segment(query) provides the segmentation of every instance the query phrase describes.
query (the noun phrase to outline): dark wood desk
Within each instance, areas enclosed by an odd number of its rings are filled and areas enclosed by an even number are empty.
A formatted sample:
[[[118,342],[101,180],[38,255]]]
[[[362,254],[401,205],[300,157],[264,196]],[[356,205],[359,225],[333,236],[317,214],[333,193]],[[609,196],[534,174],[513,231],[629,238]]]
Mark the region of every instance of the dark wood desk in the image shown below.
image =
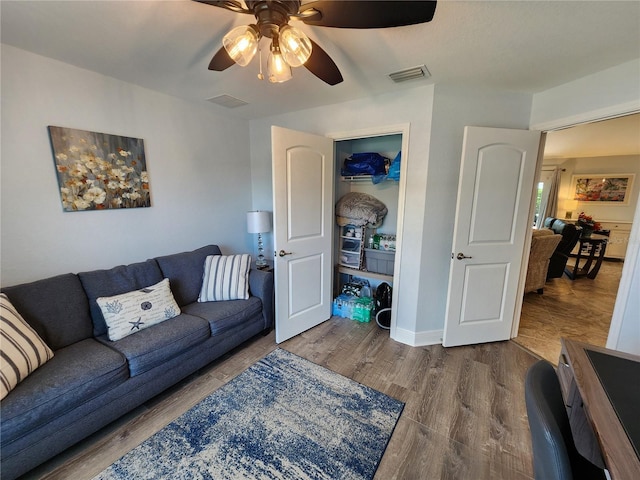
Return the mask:
[[[593,234],[589,237],[579,238],[579,247],[577,256],[575,260],[575,265],[567,265],[565,272],[570,279],[574,280],[577,278],[584,276],[591,279],[595,278],[601,266],[605,253],[608,237],[604,235]],[[584,259],[585,263],[580,267],[580,262]],[[586,255],[582,252],[588,251]]]
[[[578,452],[598,464],[602,459],[613,480],[640,479],[640,459],[628,434],[611,400],[614,397],[607,393],[598,372],[594,367],[592,352],[601,353],[617,358],[638,362],[637,368],[640,372],[640,356],[627,354],[562,338],[562,350],[558,367],[558,372]],[[640,378],[634,374],[624,385],[624,394],[635,397],[640,392],[638,388]],[[597,448],[589,448],[589,434],[593,441],[597,442]],[[635,370],[635,363],[625,362],[631,366]],[[599,370],[601,376],[604,371]],[[585,418],[586,423],[580,421]]]

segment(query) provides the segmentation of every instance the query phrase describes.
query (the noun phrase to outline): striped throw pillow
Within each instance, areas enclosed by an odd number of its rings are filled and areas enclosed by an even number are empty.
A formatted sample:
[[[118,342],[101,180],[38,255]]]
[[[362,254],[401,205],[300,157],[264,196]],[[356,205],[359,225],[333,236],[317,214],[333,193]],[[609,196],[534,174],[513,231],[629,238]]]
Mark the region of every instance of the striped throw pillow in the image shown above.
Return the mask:
[[[53,357],[53,352],[16,310],[5,294],[0,294],[0,400],[4,398],[15,386],[30,374]]]
[[[248,278],[251,265],[251,258],[250,254],[229,255],[231,256],[214,255],[206,257],[205,261],[202,287],[198,300],[200,302],[219,301],[245,299],[249,299],[249,285]]]

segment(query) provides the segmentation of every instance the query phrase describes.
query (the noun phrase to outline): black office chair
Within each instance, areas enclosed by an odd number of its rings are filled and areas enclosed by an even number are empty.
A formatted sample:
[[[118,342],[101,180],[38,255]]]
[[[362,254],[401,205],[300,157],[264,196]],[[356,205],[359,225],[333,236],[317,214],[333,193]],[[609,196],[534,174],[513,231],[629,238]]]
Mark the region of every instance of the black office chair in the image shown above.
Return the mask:
[[[531,366],[527,373],[525,383],[525,399],[532,440],[534,475],[535,480],[574,480],[606,479],[604,471],[591,463],[579,454],[575,447],[557,375],[553,367],[549,362],[542,360]]]

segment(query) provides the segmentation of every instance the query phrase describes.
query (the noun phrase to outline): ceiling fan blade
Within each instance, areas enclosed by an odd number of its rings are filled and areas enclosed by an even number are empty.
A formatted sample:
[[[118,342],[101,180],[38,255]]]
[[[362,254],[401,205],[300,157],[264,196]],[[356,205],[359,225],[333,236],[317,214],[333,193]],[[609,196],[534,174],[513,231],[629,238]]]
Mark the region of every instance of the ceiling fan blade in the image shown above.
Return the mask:
[[[253,12],[243,7],[243,6],[239,1],[235,0],[193,0],[197,2],[218,7],[233,11],[233,12],[242,13],[253,14]]]
[[[216,53],[212,59],[209,65],[208,69],[216,71],[223,71],[235,64],[235,62],[228,54],[225,48],[221,47]]]
[[[318,45],[313,40],[309,39],[312,44],[312,49],[310,58],[304,63],[304,66],[317,77],[332,86],[342,82],[343,78],[337,66],[326,52]]]
[[[300,9],[300,14],[312,8],[319,11],[322,15],[313,15],[306,18],[300,18],[305,24],[329,27],[362,29],[395,27],[423,23],[431,21],[434,15],[437,1],[416,1],[408,0],[388,1],[346,0],[342,1],[328,0],[319,0],[304,4]]]

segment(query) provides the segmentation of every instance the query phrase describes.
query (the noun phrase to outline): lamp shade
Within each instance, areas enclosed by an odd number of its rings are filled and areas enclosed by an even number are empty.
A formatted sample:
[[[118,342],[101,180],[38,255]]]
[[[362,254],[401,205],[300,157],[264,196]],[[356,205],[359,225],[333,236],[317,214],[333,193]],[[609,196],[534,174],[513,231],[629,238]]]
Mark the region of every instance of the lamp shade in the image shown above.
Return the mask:
[[[223,45],[230,57],[240,66],[246,66],[251,60],[257,51],[259,36],[257,29],[253,24],[246,26],[240,26],[233,29],[223,37]]]
[[[309,58],[311,54],[312,46],[311,42],[307,36],[300,30],[288,25],[286,25],[281,28],[279,36],[281,52],[283,53],[285,61],[292,67],[298,67],[304,64]]]
[[[271,219],[270,212],[264,211],[251,211],[247,213],[247,229],[248,233],[263,233],[271,231]]]
[[[286,62],[279,49],[272,49],[272,50],[267,59],[267,68],[268,78],[271,83],[282,83],[291,79],[292,77],[291,67]]]

